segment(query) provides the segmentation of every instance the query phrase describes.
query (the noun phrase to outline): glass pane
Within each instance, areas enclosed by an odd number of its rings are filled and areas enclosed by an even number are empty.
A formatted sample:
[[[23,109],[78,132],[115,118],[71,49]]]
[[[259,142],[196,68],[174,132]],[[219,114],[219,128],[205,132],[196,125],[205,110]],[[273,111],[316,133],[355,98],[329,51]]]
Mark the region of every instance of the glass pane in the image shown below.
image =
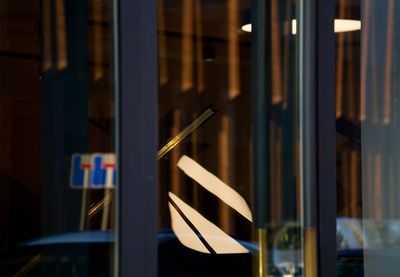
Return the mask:
[[[296,16],[296,1],[206,0],[158,0],[159,117],[159,276],[262,276],[303,275],[303,243],[302,192],[299,172],[298,87]]]
[[[109,276],[113,273],[115,216],[115,143],[117,136],[115,130],[114,73],[112,29],[113,0],[2,0],[0,4],[0,120],[0,276]]]
[[[338,275],[343,276],[399,276],[400,266],[398,259],[400,252],[399,168],[400,164],[398,142],[400,137],[399,126],[399,65],[398,61],[399,49],[398,33],[400,29],[400,3],[393,0],[384,1],[372,0],[358,1],[349,1],[337,0],[335,28],[337,41],[337,94],[337,185],[338,198],[337,221]]]

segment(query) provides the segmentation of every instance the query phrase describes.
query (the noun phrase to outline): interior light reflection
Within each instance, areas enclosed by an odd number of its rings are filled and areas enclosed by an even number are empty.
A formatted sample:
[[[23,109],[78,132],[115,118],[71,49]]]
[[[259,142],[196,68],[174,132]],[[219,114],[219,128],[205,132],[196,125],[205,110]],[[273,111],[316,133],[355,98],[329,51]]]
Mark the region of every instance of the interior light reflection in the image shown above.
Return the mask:
[[[335,19],[335,24],[334,28],[335,33],[338,33],[356,31],[361,30],[361,22],[360,20],[340,19]],[[298,20],[294,19],[292,20],[291,33],[294,35],[298,34],[297,33],[297,21]],[[250,24],[246,24],[241,27],[242,31],[247,32],[251,32],[252,30],[252,25]]]
[[[178,162],[177,165],[185,174],[194,180],[198,183],[204,188],[216,196],[239,213],[248,220],[252,222],[252,214],[250,209],[244,198],[233,189],[222,181],[217,177],[208,171],[195,161],[184,154]]]
[[[172,229],[179,241],[185,246],[193,250],[203,253],[210,254],[208,250],[196,234],[190,227],[183,219],[179,214],[177,210],[173,206],[173,205],[169,203],[169,207],[171,218],[171,223]]]
[[[174,194],[169,191],[169,196],[176,205],[187,218],[195,227],[199,233],[216,253],[217,254],[232,254],[247,253],[250,251],[247,249],[213,223],[208,220]],[[173,206],[174,205],[169,204],[172,224],[172,228],[179,241],[188,248],[205,253],[210,253],[208,250],[200,246],[201,242],[198,237],[193,236],[194,232],[189,230],[190,226],[182,219],[180,215]]]

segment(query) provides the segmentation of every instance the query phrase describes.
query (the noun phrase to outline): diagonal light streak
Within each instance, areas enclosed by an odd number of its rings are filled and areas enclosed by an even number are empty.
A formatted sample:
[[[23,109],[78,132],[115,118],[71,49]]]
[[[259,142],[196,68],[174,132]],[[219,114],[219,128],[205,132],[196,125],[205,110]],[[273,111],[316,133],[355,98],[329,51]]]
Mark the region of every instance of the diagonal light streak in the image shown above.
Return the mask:
[[[189,135],[199,127],[209,118],[214,114],[214,111],[210,108],[209,108],[205,111],[198,117],[192,122],[176,136],[173,138],[158,151],[157,155],[157,159],[159,160],[163,157],[177,145],[182,141]]]

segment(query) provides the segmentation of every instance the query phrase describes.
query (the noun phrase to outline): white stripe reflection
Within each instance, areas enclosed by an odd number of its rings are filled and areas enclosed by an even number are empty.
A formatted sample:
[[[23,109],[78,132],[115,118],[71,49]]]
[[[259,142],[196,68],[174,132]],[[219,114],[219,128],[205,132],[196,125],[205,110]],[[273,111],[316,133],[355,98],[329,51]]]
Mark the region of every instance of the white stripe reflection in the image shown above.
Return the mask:
[[[210,254],[210,253],[194,232],[182,218],[174,207],[169,203],[169,207],[171,216],[171,220],[172,228],[178,239],[183,245],[189,248],[199,252]]]
[[[252,222],[252,214],[250,209],[243,197],[230,187],[223,182],[218,178],[192,159],[185,155],[178,161],[177,165],[186,175],[193,179],[208,191],[216,196],[239,213],[251,222]]]
[[[221,229],[204,217],[174,194],[169,191],[169,196],[195,227],[201,235],[214,250],[218,254],[231,254],[248,253],[249,251],[234,239],[221,230]],[[205,253],[209,253],[207,249],[199,248],[199,244],[200,240],[191,239],[191,236],[188,236],[190,227],[186,224],[174,208],[169,204],[171,213],[172,227],[174,232],[182,244],[189,248]]]

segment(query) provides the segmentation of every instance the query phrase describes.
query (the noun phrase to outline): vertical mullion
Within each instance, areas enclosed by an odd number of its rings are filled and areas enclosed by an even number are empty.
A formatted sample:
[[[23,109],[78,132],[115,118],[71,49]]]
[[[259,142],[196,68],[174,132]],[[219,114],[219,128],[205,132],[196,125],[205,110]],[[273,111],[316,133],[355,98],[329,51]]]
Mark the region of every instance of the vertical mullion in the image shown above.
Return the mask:
[[[318,30],[317,49],[318,53],[317,64],[317,78],[318,82],[317,87],[317,91],[318,148],[318,209],[319,213],[318,217],[319,225],[319,268],[320,276],[324,277],[331,276],[336,276],[336,260],[337,256],[336,239],[336,148],[335,85],[335,39],[334,30],[335,8],[335,0],[318,1]]]
[[[334,0],[319,1],[315,0],[300,0],[299,18],[300,24],[299,32],[300,64],[300,122],[302,161],[301,169],[304,199],[305,255],[305,276],[314,276],[314,266],[313,262],[316,257],[313,252],[315,235],[313,230],[317,229],[318,276],[336,276],[336,138],[335,115],[335,53],[334,20],[335,4]]]
[[[118,276],[157,276],[157,162],[156,158],[157,146],[157,92],[158,88],[157,71],[157,16],[156,0],[119,0],[119,6],[117,11],[119,35],[117,41],[119,78],[118,83],[120,93],[117,105],[119,109],[119,168],[119,199],[118,266],[119,272]]]
[[[304,227],[303,231],[304,263],[304,276],[309,277],[317,276],[318,264],[318,234],[317,205],[318,201],[317,166],[317,144],[318,140],[317,127],[317,67],[317,41],[318,37],[317,28],[317,0],[300,0],[299,13],[299,87],[300,148],[301,164],[300,170],[301,180],[301,185],[303,193],[303,221]]]
[[[299,63],[300,67],[299,72],[299,84],[300,89],[299,93],[300,111],[300,137],[302,166],[301,171],[301,178],[303,187],[304,199],[304,222],[305,228],[316,228],[316,205],[317,201],[316,196],[317,169],[316,160],[317,146],[316,148],[317,136],[316,104],[317,86],[316,60],[317,54],[317,38],[316,25],[317,19],[316,0],[300,0],[301,4],[299,10],[300,15],[299,46]]]

